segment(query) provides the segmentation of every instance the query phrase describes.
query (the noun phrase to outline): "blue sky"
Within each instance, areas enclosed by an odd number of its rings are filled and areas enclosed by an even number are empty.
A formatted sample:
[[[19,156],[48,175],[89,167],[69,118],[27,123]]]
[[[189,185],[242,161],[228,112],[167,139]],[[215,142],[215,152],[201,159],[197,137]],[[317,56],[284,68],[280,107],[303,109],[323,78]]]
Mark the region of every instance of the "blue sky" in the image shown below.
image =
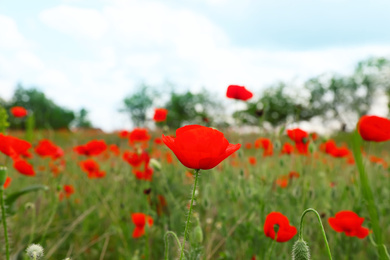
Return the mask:
[[[258,95],[264,87],[279,80],[298,81],[327,72],[350,73],[357,62],[372,56],[390,56],[390,36],[388,32],[390,1],[304,0],[293,1],[289,0],[261,1],[256,0],[179,0],[152,1],[148,0],[111,0],[91,1],[73,0],[51,1],[0,1],[0,97],[10,98],[17,83],[20,82],[27,87],[36,86],[59,104],[75,110],[85,106],[90,112],[90,117],[94,124],[106,130],[118,129],[130,126],[126,116],[118,114],[122,99],[143,82],[156,86],[163,86],[166,81],[174,83],[179,90],[198,91],[204,86],[210,89],[223,100],[228,84],[244,85]]]

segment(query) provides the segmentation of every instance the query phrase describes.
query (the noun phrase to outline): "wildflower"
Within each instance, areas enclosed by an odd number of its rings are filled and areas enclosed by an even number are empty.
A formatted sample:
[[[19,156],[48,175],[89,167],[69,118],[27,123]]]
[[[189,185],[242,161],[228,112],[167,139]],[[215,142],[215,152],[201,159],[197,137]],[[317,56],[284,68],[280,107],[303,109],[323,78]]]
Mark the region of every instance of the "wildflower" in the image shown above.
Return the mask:
[[[156,108],[155,111],[153,119],[156,122],[161,122],[165,121],[167,116],[168,110],[163,108]]]
[[[176,130],[176,138],[168,136],[162,136],[163,141],[174,153],[180,162],[186,167],[194,169],[210,169],[215,167],[222,161],[239,149],[241,145],[239,144],[230,144],[221,131],[198,125],[187,125]]]
[[[10,184],[12,180],[9,176],[7,176],[5,182],[3,186],[5,190],[7,187],[9,187]]]
[[[298,128],[294,129],[287,130],[287,135],[288,133],[289,138],[295,142],[295,146],[297,150],[300,154],[307,155],[308,153],[309,140],[308,139],[308,133]]]
[[[288,218],[281,213],[279,212],[271,212],[271,213],[267,215],[264,225],[264,232],[266,236],[272,238],[274,241],[275,237],[275,233],[274,226],[277,225],[279,226],[276,236],[276,241],[279,242],[284,242],[288,241],[294,237],[297,233],[297,229],[293,226],[290,226]]]
[[[24,117],[28,114],[27,110],[23,107],[19,106],[15,106],[10,109],[11,113],[14,117],[18,117],[19,118]]]
[[[106,150],[107,148],[107,146],[104,140],[93,140],[84,145],[81,145],[74,147],[74,151],[79,154],[82,155],[91,156],[95,156],[100,154]]]
[[[26,250],[27,255],[31,258],[29,259],[40,259],[44,254],[44,250],[42,246],[38,244],[30,244]]]
[[[257,160],[256,159],[255,157],[251,156],[248,158],[250,164],[252,165],[256,165]]]
[[[39,156],[44,157],[51,157],[52,159],[56,159],[63,156],[64,155],[64,151],[59,147],[50,141],[46,139],[41,139],[38,144],[35,148],[35,151]]]
[[[151,137],[150,136],[148,133],[148,130],[143,128],[136,128],[129,134],[129,138],[130,144],[133,144],[135,142],[142,142],[149,141]]]
[[[153,224],[153,219],[149,216],[143,213],[133,213],[131,217],[132,217],[132,221],[135,225],[136,226],[133,232],[132,237],[134,238],[138,238],[145,234],[145,228],[146,222],[150,228]]]
[[[122,139],[127,138],[128,138],[128,137],[130,133],[129,131],[125,130],[121,130],[118,134],[120,138],[124,138]]]
[[[293,153],[294,149],[294,147],[289,143],[284,143],[283,148],[282,146],[281,154],[284,155],[282,154],[287,154],[289,155]]]
[[[22,159],[19,158],[15,160],[14,161],[13,167],[20,173],[27,176],[35,176],[35,172],[31,164],[30,164],[26,161]]]
[[[390,140],[390,121],[386,118],[384,118],[376,116],[362,116],[357,125],[358,132],[365,141],[383,142],[384,141]]]
[[[252,93],[249,91],[243,86],[233,85],[229,85],[227,89],[227,90],[226,96],[229,98],[241,100],[246,101],[253,97],[253,93]]]
[[[29,152],[27,150],[31,147],[30,143],[24,140],[11,136],[7,136],[0,133],[0,151],[4,154],[10,157],[15,158],[19,157],[20,155],[24,155]]]
[[[80,166],[82,170],[88,174],[88,178],[101,178],[105,176],[105,172],[104,171],[100,171],[100,167],[98,163],[92,159],[88,159],[84,161],[82,161],[80,162]]]
[[[133,152],[127,151],[125,151],[122,158],[128,163],[134,167],[138,167],[144,163],[145,165],[149,163],[150,158],[147,152],[146,151],[142,151],[140,154]]]
[[[351,211],[345,210],[347,211],[341,211],[337,213],[336,213],[335,217],[331,217],[327,219],[331,227],[337,232],[344,232],[346,236],[355,236],[361,239],[365,238],[369,233],[369,229],[366,228],[361,226],[364,221],[364,217],[359,217],[357,214],[352,211]]]

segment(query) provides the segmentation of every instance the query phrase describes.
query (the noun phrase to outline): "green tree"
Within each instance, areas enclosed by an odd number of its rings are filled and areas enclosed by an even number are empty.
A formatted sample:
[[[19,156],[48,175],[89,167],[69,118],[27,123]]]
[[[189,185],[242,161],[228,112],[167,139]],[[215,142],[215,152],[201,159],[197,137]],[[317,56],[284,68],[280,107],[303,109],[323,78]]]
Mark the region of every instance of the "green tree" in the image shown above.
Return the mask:
[[[164,108],[168,109],[168,113],[166,123],[170,128],[176,129],[186,124],[198,124],[207,125],[212,123],[215,119],[210,115],[217,115],[217,111],[221,111],[221,104],[216,100],[212,98],[210,93],[206,90],[202,90],[201,92],[195,94],[189,91],[182,93],[171,92],[170,98],[166,104]]]
[[[65,128],[69,128],[70,124],[75,118],[74,112],[59,106],[51,100],[46,97],[44,93],[34,88],[28,89],[24,89],[23,86],[19,84],[16,89],[12,98],[10,102],[6,102],[5,106],[9,112],[10,107],[17,106],[21,106],[27,109],[30,113],[34,113],[35,123],[35,127],[39,129],[44,128],[50,128],[54,129]],[[11,116],[9,119],[12,128],[25,127],[20,125],[20,120]]]
[[[80,128],[91,128],[92,126],[92,124],[88,118],[88,112],[85,108],[81,108],[79,112],[77,114],[73,124],[74,124],[75,127]]]
[[[142,84],[138,90],[134,93],[126,97],[123,101],[124,108],[120,109],[120,112],[128,113],[130,119],[134,124],[135,126],[140,127],[145,125],[147,119],[146,114],[148,110],[153,104],[153,93],[146,84]]]

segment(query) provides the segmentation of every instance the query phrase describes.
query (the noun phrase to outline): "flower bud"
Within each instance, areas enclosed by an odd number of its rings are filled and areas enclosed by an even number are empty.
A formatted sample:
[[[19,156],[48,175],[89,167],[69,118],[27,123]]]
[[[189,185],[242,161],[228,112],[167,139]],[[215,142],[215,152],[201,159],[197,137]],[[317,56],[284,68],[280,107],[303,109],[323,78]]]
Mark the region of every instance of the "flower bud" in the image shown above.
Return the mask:
[[[192,234],[192,240],[196,243],[201,244],[203,241],[203,233],[201,228],[198,224],[194,229],[193,233]]]
[[[295,260],[310,260],[310,255],[309,248],[307,244],[304,240],[300,239],[299,239],[294,243],[292,253],[292,259]]]
[[[149,160],[149,162],[152,168],[156,171],[161,171],[162,167],[160,163],[160,162],[153,158]]]

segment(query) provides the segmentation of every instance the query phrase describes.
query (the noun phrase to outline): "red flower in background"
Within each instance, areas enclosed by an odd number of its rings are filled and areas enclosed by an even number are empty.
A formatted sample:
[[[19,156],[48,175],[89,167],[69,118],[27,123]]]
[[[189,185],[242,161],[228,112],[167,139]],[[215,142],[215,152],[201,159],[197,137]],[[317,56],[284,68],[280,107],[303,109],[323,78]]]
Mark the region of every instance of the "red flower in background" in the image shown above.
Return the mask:
[[[381,142],[385,141],[390,140],[390,120],[386,118],[375,116],[362,116],[357,125],[357,128],[359,133],[364,140],[368,141]]]
[[[273,145],[269,138],[258,138],[255,142],[255,148],[263,148],[263,157],[270,156],[274,155],[273,154]]]
[[[148,130],[143,128],[135,128],[129,135],[129,140],[132,145],[135,142],[144,142],[149,141],[151,137],[148,133]]]
[[[26,161],[22,159],[19,158],[15,160],[14,161],[13,167],[20,173],[27,176],[35,176],[35,172],[31,164],[30,164]]]
[[[250,156],[248,159],[250,164],[252,165],[256,165],[257,161],[255,157],[254,156]]]
[[[10,109],[11,114],[15,117],[22,118],[20,117],[25,117],[28,113],[26,109],[23,107],[19,106],[15,106]]]
[[[12,180],[9,176],[7,176],[5,181],[4,186],[3,184],[4,189],[8,188]]]
[[[126,130],[123,130],[118,133],[119,137],[125,139],[123,138],[128,138],[129,134],[130,134],[130,132]]]
[[[163,108],[156,108],[155,111],[153,119],[156,122],[161,122],[165,121],[167,116],[168,110]]]
[[[149,216],[143,213],[134,213],[130,216],[132,217],[132,221],[136,227],[135,228],[132,235],[133,238],[138,238],[145,234],[145,226],[147,222],[150,228],[153,224],[153,219]]]
[[[359,217],[357,214],[352,211],[341,211],[337,213],[336,213],[335,217],[329,217],[328,221],[331,227],[337,232],[344,232],[346,236],[355,236],[361,239],[366,237],[369,233],[369,229],[366,228],[361,226],[364,221],[364,217]]]
[[[37,146],[35,147],[35,151],[39,156],[44,157],[51,157],[52,159],[56,159],[63,156],[64,154],[63,150],[50,141],[46,139],[42,139],[44,140],[40,140]]]
[[[289,143],[284,143],[283,148],[282,146],[281,154],[287,154],[289,155],[293,153],[294,149],[293,145],[292,145]]]
[[[109,145],[109,149],[114,155],[119,156],[120,154],[120,150],[118,146],[114,144],[110,144],[112,145]]]
[[[142,180],[148,181],[152,181],[153,171],[153,169],[147,166],[146,165],[144,171],[136,170],[135,169],[134,173],[137,179]]]
[[[227,90],[226,96],[229,98],[241,100],[246,101],[253,97],[253,93],[252,93],[249,91],[243,86],[233,85],[229,85],[227,89]]]
[[[134,167],[138,167],[142,165],[143,162],[146,166],[149,163],[150,159],[150,158],[147,152],[146,151],[142,151],[140,154],[133,152],[126,151],[123,155],[123,159],[128,163]]]
[[[68,199],[74,192],[74,187],[71,185],[65,185],[64,184],[63,189],[65,193],[65,195]]]
[[[106,150],[107,149],[107,145],[104,140],[93,140],[84,145],[81,145],[74,147],[74,151],[79,154],[82,155],[91,156],[95,156],[100,154]]]
[[[295,143],[295,147],[300,154],[307,155],[308,153],[308,146],[309,144],[308,133],[298,128],[294,129],[287,130],[287,134],[291,140],[293,140]]]
[[[100,171],[100,167],[98,163],[92,159],[88,159],[84,161],[82,161],[80,162],[80,166],[82,170],[88,174],[88,178],[100,178],[104,177],[106,173],[104,171]]]
[[[168,136],[162,136],[163,141],[174,153],[180,162],[186,167],[194,169],[210,169],[215,167],[222,161],[239,149],[241,145],[239,144],[230,144],[221,131],[198,125],[187,125],[176,130],[176,138]]]
[[[294,226],[290,226],[288,218],[281,213],[279,212],[271,212],[271,213],[267,215],[264,225],[264,232],[266,236],[272,238],[274,241],[275,237],[275,233],[274,226],[278,224],[278,230],[276,236],[276,241],[279,242],[284,242],[288,241],[293,238],[296,234],[297,230]]]
[[[31,146],[32,145],[28,142],[24,140],[11,136],[7,136],[0,133],[0,151],[6,155],[14,159],[17,158],[22,155],[26,155],[28,154],[28,150]]]

